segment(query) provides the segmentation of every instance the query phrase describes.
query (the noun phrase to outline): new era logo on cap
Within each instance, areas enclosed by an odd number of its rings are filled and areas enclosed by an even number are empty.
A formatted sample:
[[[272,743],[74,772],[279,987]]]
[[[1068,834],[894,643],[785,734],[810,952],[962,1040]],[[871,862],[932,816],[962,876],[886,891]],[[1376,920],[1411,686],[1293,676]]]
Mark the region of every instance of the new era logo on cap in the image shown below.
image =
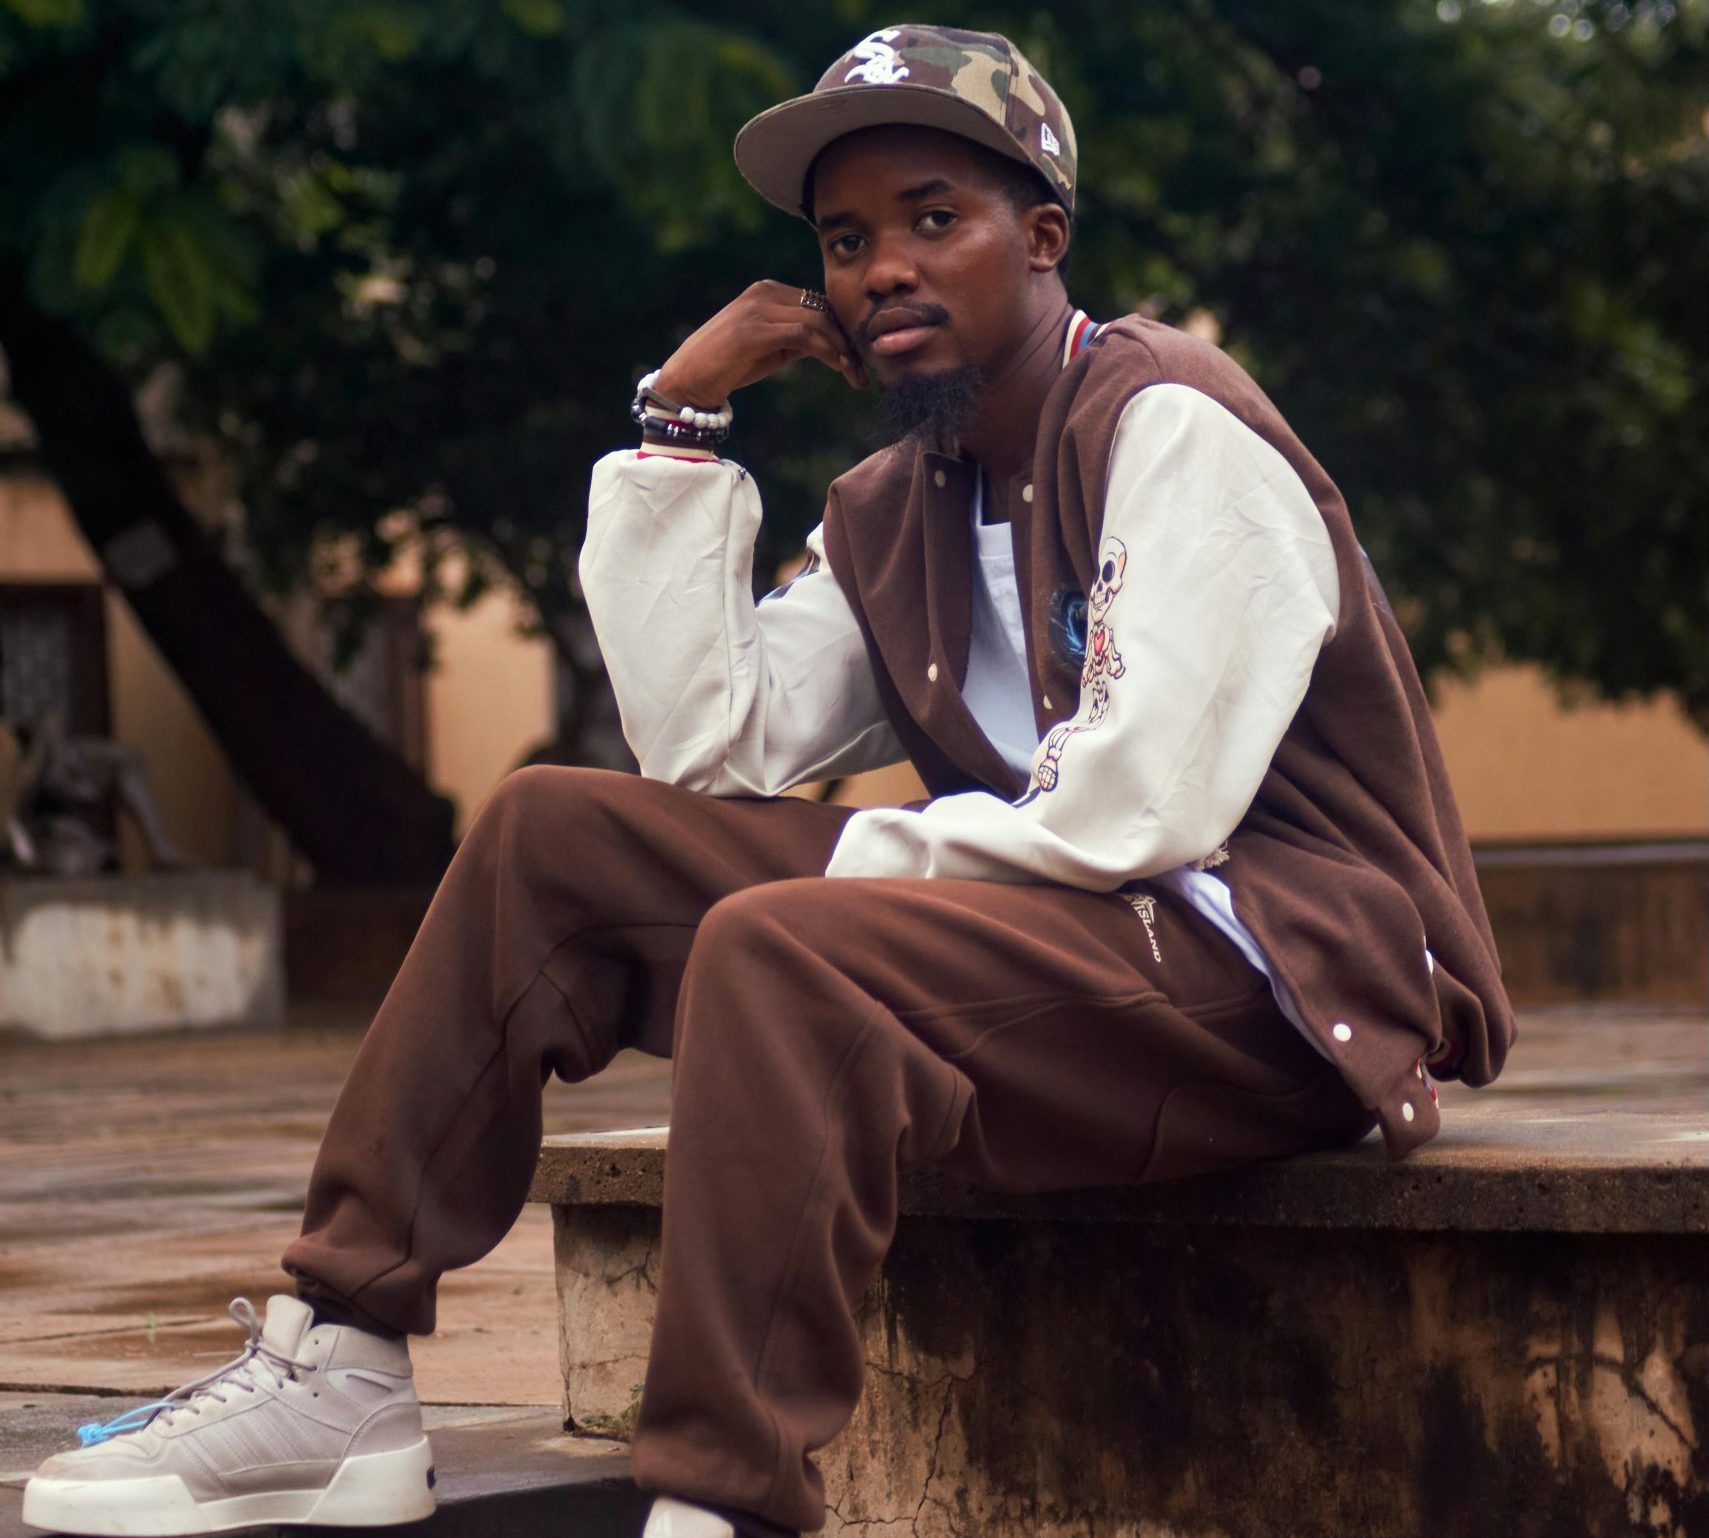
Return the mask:
[[[1060,145],[1048,123],[1040,123],[1040,141],[1042,150],[1054,156],[1060,154]]]

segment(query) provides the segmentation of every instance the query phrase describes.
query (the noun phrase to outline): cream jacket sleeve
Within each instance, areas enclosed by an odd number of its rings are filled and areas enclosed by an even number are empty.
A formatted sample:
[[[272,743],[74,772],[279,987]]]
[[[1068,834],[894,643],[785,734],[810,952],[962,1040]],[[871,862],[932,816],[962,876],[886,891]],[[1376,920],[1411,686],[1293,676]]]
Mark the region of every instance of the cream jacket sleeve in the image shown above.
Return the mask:
[[[1141,390],[1122,414],[1113,444],[1101,537],[1099,579],[1090,595],[1087,656],[1077,714],[1051,731],[1034,756],[1030,789],[1013,805],[983,791],[938,798],[920,813],[878,808],[857,813],[844,827],[828,875],[956,877],[1012,882],[1054,882],[1107,891],[1211,855],[1243,817],[1302,698],[1321,646],[1334,633],[1339,599],[1335,559],[1322,518],[1303,484],[1281,455],[1213,399],[1184,385],[1160,384]]]
[[[626,451],[607,455],[594,468],[579,578],[618,703],[625,735],[645,776],[720,795],[773,795],[801,782],[894,763],[905,755],[884,714],[857,622],[825,560],[820,531],[809,536],[809,569],[794,581],[756,604],[752,596],[753,548],[761,517],[760,497],[749,475],[733,463],[681,460]]]

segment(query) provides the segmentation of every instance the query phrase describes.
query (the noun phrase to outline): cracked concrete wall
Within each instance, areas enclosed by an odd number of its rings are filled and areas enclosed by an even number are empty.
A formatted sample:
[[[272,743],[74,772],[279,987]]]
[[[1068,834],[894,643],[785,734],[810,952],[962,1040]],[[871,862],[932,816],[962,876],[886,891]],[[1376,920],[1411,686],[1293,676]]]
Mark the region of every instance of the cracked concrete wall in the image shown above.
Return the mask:
[[[621,1207],[579,1208],[553,1207],[560,1364],[565,1384],[564,1412],[567,1424],[582,1431],[626,1437],[632,1430],[646,1364],[654,1314],[660,1227],[657,1209]]]
[[[869,1360],[867,1390],[852,1425],[822,1453],[833,1538],[959,1538],[963,1534],[1090,1538],[1314,1538],[1335,1533],[1402,1538],[1433,1530],[1468,1538],[1556,1538],[1561,1533],[1679,1538],[1709,1530],[1709,1292],[1700,1285],[1701,1240],[1692,1237],[1175,1229],[1116,1224],[1037,1224],[904,1218],[885,1268],[859,1309]],[[619,1435],[631,1429],[652,1315],[659,1214],[635,1207],[556,1210],[566,1413],[577,1425]]]

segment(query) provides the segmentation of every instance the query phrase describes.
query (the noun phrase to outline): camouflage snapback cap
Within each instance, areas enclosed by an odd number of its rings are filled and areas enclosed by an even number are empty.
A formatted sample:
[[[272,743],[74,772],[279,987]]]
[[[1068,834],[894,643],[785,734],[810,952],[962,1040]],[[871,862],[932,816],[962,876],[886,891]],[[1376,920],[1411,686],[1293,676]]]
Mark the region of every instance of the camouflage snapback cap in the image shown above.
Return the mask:
[[[913,123],[957,134],[1037,170],[1056,199],[1073,211],[1077,149],[1071,119],[1053,89],[1009,40],[999,34],[900,23],[871,33],[836,61],[809,94],[788,100],[752,118],[737,134],[733,151],[740,171],[764,198],[788,212],[805,217],[805,178],[814,158],[833,140],[865,127]]]

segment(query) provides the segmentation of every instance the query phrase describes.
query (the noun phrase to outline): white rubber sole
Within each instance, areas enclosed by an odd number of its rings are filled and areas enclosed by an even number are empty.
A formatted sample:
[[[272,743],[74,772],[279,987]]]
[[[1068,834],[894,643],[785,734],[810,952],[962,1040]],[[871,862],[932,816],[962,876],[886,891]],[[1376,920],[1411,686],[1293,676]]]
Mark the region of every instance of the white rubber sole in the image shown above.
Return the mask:
[[[426,1436],[412,1446],[391,1452],[346,1457],[327,1486],[320,1489],[266,1492],[198,1502],[176,1474],[115,1481],[32,1477],[25,1489],[22,1516],[24,1523],[47,1530],[97,1538],[163,1538],[224,1532],[264,1524],[306,1524],[359,1527],[411,1522],[428,1517],[436,1506],[431,1487],[432,1455]]]

